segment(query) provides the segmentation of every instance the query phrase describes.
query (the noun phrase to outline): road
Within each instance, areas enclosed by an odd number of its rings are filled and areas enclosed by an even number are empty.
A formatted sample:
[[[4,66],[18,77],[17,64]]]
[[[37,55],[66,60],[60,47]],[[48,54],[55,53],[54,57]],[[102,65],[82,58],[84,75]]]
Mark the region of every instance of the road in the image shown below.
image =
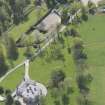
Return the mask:
[[[25,80],[29,80],[30,79],[29,74],[29,60],[26,60],[25,65],[25,71],[24,78]]]

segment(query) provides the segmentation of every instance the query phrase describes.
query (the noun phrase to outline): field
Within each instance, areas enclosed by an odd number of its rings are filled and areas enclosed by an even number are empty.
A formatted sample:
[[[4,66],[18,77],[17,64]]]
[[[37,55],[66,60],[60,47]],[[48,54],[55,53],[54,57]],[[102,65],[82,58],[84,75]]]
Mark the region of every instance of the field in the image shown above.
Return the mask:
[[[82,25],[80,27],[80,32],[86,46],[86,51],[88,55],[88,61],[89,69],[93,76],[93,81],[91,85],[91,96],[90,94],[91,99],[93,102],[93,104],[91,105],[105,105],[105,15],[97,15],[95,16],[89,16],[89,21],[85,22],[87,23],[82,23]]]

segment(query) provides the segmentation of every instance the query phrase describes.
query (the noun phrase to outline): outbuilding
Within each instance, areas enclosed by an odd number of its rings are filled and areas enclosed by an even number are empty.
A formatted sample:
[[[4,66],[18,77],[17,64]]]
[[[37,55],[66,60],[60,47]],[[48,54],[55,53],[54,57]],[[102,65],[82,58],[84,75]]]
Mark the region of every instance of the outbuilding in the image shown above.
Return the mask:
[[[45,16],[45,20],[44,18],[40,24],[38,24],[37,29],[42,32],[48,32],[52,30],[52,29],[56,29],[61,23],[61,18],[59,14],[55,11],[52,11],[46,18]]]

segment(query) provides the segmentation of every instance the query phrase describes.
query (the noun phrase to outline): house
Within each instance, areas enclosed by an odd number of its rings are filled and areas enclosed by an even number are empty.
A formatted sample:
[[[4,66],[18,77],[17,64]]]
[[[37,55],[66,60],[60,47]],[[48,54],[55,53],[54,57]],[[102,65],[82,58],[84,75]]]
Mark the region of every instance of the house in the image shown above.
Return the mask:
[[[18,86],[16,90],[12,95],[16,101],[17,100],[20,101],[21,104],[24,105],[22,104],[27,105],[33,105],[33,103],[37,103],[34,105],[37,105],[41,96],[46,96],[47,92],[47,91],[44,85],[43,85],[32,80],[26,80],[28,81],[24,80],[26,81],[22,81],[20,85]]]
[[[61,18],[59,14],[55,11],[53,11],[46,17],[44,17],[46,18],[42,20],[42,22],[37,25],[37,29],[41,32],[48,32],[52,30],[52,29],[56,29],[61,23]]]

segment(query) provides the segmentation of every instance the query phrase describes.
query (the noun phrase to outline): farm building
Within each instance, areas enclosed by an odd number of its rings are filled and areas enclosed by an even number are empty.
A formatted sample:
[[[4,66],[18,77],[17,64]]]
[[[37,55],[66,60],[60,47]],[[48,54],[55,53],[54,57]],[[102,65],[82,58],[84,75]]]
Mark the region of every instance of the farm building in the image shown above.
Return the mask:
[[[42,21],[39,25],[38,23],[37,29],[40,31],[45,32],[51,31],[52,29],[56,29],[58,25],[59,26],[61,23],[61,18],[59,14],[55,11],[53,11],[43,20]]]

